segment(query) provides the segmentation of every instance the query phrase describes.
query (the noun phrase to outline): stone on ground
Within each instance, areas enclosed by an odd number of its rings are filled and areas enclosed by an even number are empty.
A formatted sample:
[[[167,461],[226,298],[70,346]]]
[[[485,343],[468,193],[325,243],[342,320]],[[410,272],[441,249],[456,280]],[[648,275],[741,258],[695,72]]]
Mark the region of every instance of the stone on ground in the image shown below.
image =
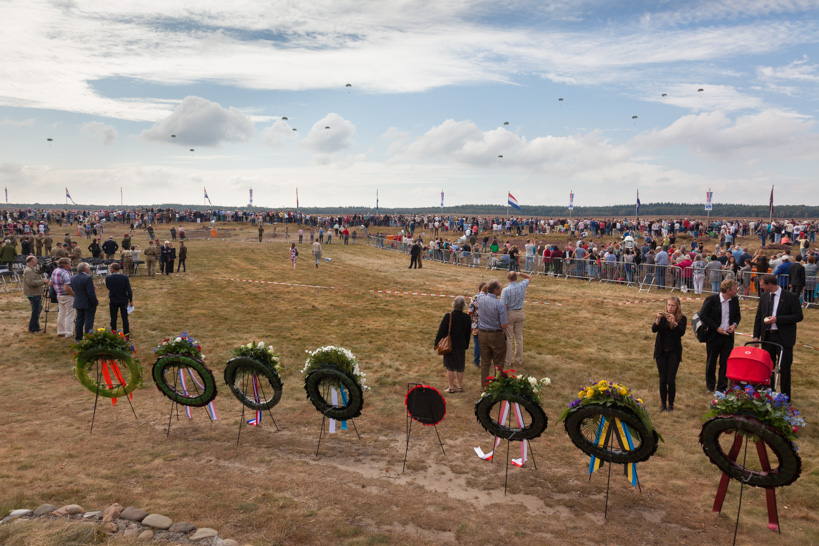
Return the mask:
[[[145,526],[157,529],[166,530],[170,528],[173,523],[171,519],[163,515],[159,514],[150,514],[143,519],[141,523]]]
[[[148,512],[137,508],[131,507],[127,507],[121,513],[119,517],[127,520],[139,522],[143,520],[148,514]]]
[[[199,528],[188,538],[192,541],[196,541],[203,540],[207,538],[212,538],[218,536],[218,531],[210,528]]]

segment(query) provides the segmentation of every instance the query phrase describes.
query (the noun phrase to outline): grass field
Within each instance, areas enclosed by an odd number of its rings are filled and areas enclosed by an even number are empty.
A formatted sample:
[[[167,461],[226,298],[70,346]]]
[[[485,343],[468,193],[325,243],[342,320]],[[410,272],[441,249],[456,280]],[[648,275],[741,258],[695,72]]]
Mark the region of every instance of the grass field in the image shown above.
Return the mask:
[[[710,397],[704,388],[705,349],[689,331],[685,337],[675,413],[660,413],[650,324],[663,302],[618,305],[626,301],[659,299],[663,293],[637,294],[637,289],[537,276],[528,290],[527,299],[549,305],[527,304],[524,334],[524,372],[553,380],[542,396],[550,427],[532,445],[537,466],[509,467],[508,494],[503,496],[505,446],[493,464],[477,459],[473,447],[490,450],[492,439],[475,420],[473,409],[480,390],[478,371],[468,363],[464,393],[447,395],[447,417],[438,427],[447,453],[443,456],[432,429],[414,426],[406,471],[401,474],[405,445],[405,396],[408,383],[427,383],[442,389],[447,386],[440,358],[431,350],[439,320],[451,307],[451,298],[375,293],[384,290],[471,296],[482,279],[503,278],[505,273],[426,262],[422,270],[408,270],[409,256],[361,245],[324,245],[324,256],[332,259],[314,268],[307,243],[293,272],[282,236],[263,244],[253,241],[255,229],[228,226],[216,240],[189,240],[188,274],[133,278],[136,311],[131,315],[131,327],[145,375],[145,387],[135,392],[136,421],[126,403],[99,405],[93,434],[88,434],[94,397],[73,379],[71,342],[56,337],[56,312],[50,316],[48,336],[27,334],[28,304],[20,293],[0,295],[0,439],[0,510],[76,503],[90,510],[118,502],[220,530],[221,536],[252,544],[433,544],[437,543],[588,544],[730,543],[737,510],[739,485],[733,481],[721,516],[710,512],[720,473],[703,454],[697,439]],[[631,488],[618,465],[614,468],[607,522],[604,518],[606,470],[587,476],[588,458],[575,448],[556,418],[585,382],[604,378],[628,384],[645,400],[665,441],[652,459],[637,466],[643,493]],[[767,530],[764,491],[744,488],[739,543],[819,544],[819,427],[815,418],[819,391],[816,349],[795,348],[794,397],[808,424],[798,441],[804,469],[797,483],[777,491],[782,536]],[[321,416],[306,399],[301,373],[307,351],[325,345],[347,346],[358,358],[373,390],[366,393],[363,415],[356,420],[361,440],[351,430],[324,437],[319,458],[315,454]],[[164,337],[188,331],[199,340],[220,388],[215,404],[220,420],[211,424],[204,409],[195,409],[192,422],[182,416],[165,436],[171,402],[157,391],[150,377],[152,350]],[[261,428],[243,428],[240,446],[235,445],[241,406],[225,387],[221,377],[231,347],[253,340],[269,341],[282,355],[284,396],[273,412],[281,430],[277,432],[265,413]],[[819,336],[816,310],[807,310],[797,340],[811,346]],[[96,326],[108,326],[107,293],[100,289]],[[756,302],[747,301],[739,331],[751,333]],[[690,318],[702,302],[683,301],[683,312]],[[308,285],[243,283],[228,278]]]

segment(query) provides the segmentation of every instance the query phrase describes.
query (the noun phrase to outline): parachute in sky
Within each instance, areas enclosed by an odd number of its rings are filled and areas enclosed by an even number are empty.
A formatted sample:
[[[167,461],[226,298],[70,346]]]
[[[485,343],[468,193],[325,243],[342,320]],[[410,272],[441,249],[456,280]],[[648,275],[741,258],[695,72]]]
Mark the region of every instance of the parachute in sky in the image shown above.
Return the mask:
[[[562,97],[558,99],[559,102],[563,102],[564,100]]]
[[[637,115],[633,115],[632,118],[633,119],[638,119],[638,116]]]
[[[696,91],[698,92],[702,92],[705,90],[702,88],[700,88]]]
[[[667,97],[667,95],[668,94],[664,93],[661,95],[663,98]]]
[[[325,126],[325,130],[329,130],[330,128],[330,126]]]
[[[177,135],[173,134],[172,133],[171,138],[176,138],[176,136]]]
[[[190,152],[194,152],[196,150],[192,148],[191,150],[190,148]]]
[[[509,125],[509,123],[510,122],[506,121],[504,123],[505,127],[507,125]]]
[[[286,121],[288,120],[288,117],[284,116],[281,119],[281,120]]]
[[[349,83],[347,83],[346,86],[348,88],[352,87],[353,86]]]

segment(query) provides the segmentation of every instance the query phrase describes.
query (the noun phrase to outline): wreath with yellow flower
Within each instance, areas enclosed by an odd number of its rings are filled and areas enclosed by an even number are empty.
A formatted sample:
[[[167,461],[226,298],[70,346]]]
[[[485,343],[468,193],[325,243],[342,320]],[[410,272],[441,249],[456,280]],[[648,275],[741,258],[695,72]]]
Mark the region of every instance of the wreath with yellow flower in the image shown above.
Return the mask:
[[[85,334],[77,344],[73,345],[75,365],[73,369],[76,378],[88,390],[103,397],[110,398],[124,397],[143,385],[141,365],[135,356],[137,350],[128,337],[120,331],[113,331],[103,327]],[[124,364],[120,367],[117,363]]]
[[[585,453],[608,462],[627,464],[645,461],[657,451],[658,443],[662,438],[654,428],[652,421],[641,399],[634,397],[630,388],[618,383],[602,380],[598,382],[591,382],[578,393],[578,398],[571,402],[561,415],[559,420],[563,420],[566,431],[573,443]]]

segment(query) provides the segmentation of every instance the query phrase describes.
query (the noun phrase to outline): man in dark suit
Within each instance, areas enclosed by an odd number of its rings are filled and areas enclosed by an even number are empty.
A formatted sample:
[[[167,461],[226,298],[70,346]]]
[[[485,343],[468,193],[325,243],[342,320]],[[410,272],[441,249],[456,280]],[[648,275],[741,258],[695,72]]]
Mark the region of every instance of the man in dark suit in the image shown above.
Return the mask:
[[[795,261],[789,270],[789,279],[788,279],[790,291],[801,297],[806,281],[805,269],[802,263],[802,258],[801,254],[796,254]]]
[[[725,279],[720,286],[720,293],[711,295],[705,300],[699,315],[704,326],[708,328],[706,340],[707,359],[706,368],[706,385],[708,391],[724,391],[727,387],[726,371],[727,367],[727,360],[734,346],[734,333],[741,319],[741,313],[737,297],[738,283],[730,279]],[[717,360],[719,364],[718,379],[716,373]]]
[[[71,287],[74,293],[74,301],[73,306],[76,312],[75,319],[75,340],[80,341],[85,333],[93,329],[94,319],[98,302],[92,277],[90,275],[90,265],[84,261],[77,265],[77,274],[72,277],[71,282]]]
[[[121,274],[119,264],[115,262],[110,267],[111,274],[106,277],[105,281],[106,287],[109,292],[109,306],[111,321],[111,329],[115,331],[117,328],[117,319],[119,313],[122,317],[122,332],[127,335],[130,334],[128,315],[127,307],[132,304],[133,294],[128,276]]]
[[[782,357],[780,365],[781,392],[791,397],[791,368],[793,360],[793,348],[796,342],[797,323],[803,321],[803,314],[798,294],[784,290],[779,286],[777,276],[770,274],[761,276],[760,284],[761,294],[754,324],[754,340],[760,340],[780,344],[783,348]],[[779,351],[777,347],[764,346],[775,362]]]
[[[410,251],[411,258],[411,262],[409,268],[422,268],[421,257],[421,246],[417,240],[412,244]]]

